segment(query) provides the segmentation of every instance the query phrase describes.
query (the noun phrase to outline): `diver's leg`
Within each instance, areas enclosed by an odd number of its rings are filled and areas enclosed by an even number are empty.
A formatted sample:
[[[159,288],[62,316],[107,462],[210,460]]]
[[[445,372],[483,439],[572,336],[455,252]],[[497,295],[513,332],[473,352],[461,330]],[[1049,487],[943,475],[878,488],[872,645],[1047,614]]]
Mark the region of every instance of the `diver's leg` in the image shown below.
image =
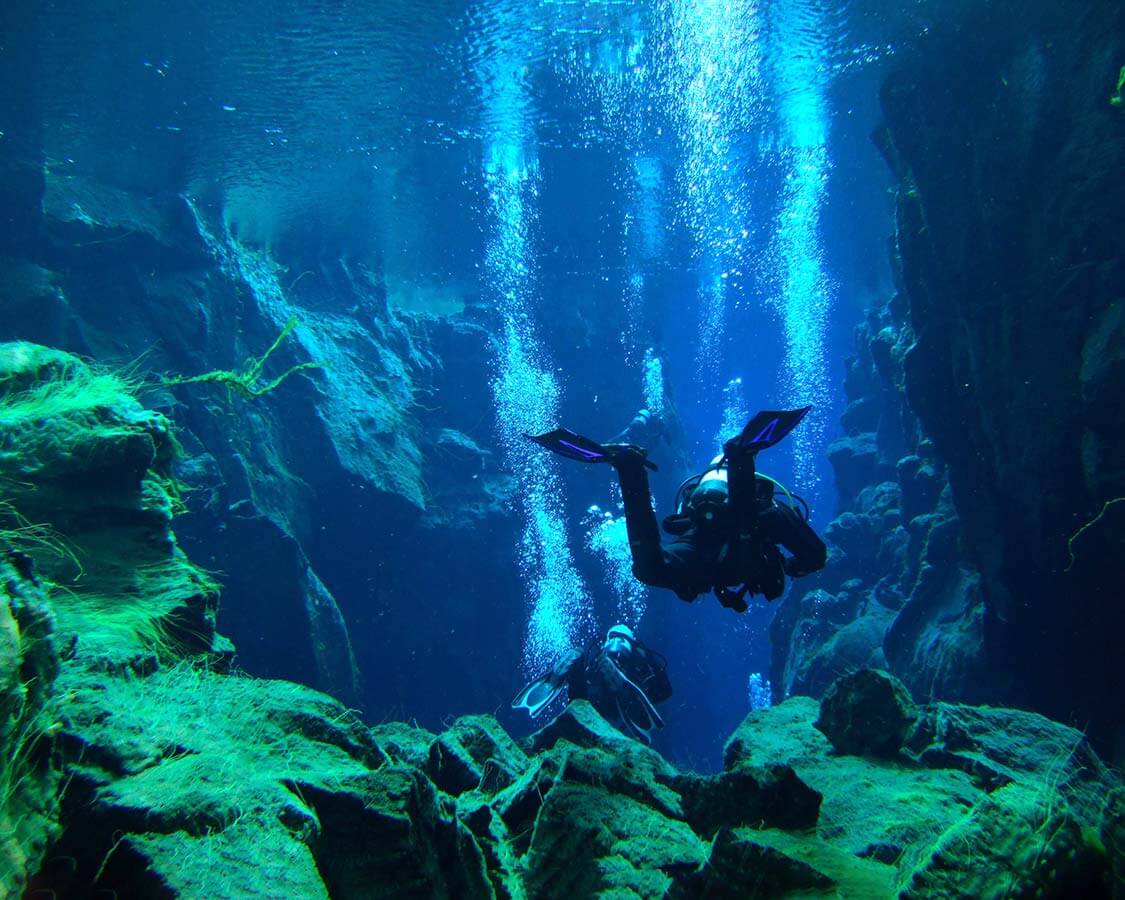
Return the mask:
[[[634,575],[644,583],[656,586],[664,586],[663,572],[664,564],[659,528],[653,506],[647,474],[641,453],[630,448],[621,452],[612,462],[618,474],[625,512],[627,533],[633,562]]]
[[[790,507],[780,504],[760,512],[759,519],[762,534],[769,542],[784,547],[793,557],[785,563],[786,573],[793,577],[799,577],[822,569],[826,563],[827,549],[824,543],[808,523]]]
[[[708,566],[713,555],[702,551],[694,542],[683,538],[671,544],[662,542],[652,502],[643,452],[631,447],[621,451],[612,461],[618,473],[625,510],[627,532],[633,563],[633,575],[648,586],[672,589],[682,599],[690,602],[710,584]]]

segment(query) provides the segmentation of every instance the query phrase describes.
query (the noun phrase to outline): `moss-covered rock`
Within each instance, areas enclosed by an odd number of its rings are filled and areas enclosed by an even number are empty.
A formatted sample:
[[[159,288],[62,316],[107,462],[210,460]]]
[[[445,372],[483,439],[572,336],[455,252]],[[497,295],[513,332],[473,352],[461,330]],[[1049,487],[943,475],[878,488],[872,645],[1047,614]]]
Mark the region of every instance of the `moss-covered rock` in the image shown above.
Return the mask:
[[[657,753],[649,747],[631,740],[628,744],[614,751],[596,747],[576,747],[561,741],[553,751],[561,762],[555,782],[593,786],[628,797],[673,818],[686,819],[679,787],[682,776]]]
[[[889,898],[894,896],[893,872],[889,867],[856,857],[811,834],[745,828],[733,829],[723,828],[712,842],[706,866],[685,879],[672,896],[688,898],[704,896],[717,898],[830,897]]]
[[[218,586],[204,571],[187,560],[177,545],[170,524],[182,505],[171,467],[178,449],[167,418],[140,405],[125,378],[90,365],[69,354],[28,343],[0,344],[0,483],[4,490],[0,526],[15,532],[41,577],[59,588],[51,591],[51,604],[62,640],[76,642],[76,654],[107,668],[146,668],[154,656],[174,657],[181,653],[215,653],[221,649],[213,627]]]
[[[702,865],[706,847],[686,823],[668,817],[647,804],[594,786],[562,783],[552,788],[539,812],[526,861],[526,884],[530,897],[565,898],[584,896],[661,897],[674,881],[669,873]]]
[[[720,829],[739,826],[770,827],[800,830],[816,827],[822,796],[803,782],[790,766],[778,764],[760,767],[741,766],[717,775],[683,775],[677,783],[683,795],[685,818],[700,835],[711,836]]]
[[[1038,890],[1049,896],[1108,896],[1115,817],[1110,800],[1121,783],[1089,749],[1081,733],[1027,712],[936,703],[920,707],[917,723],[898,756],[890,758],[838,754],[814,724],[822,712],[815,700],[798,697],[748,717],[728,742],[725,753],[726,768],[788,763],[800,778],[824,797],[816,827],[816,838],[862,864],[865,870],[830,874],[842,886],[841,877],[880,878],[895,889],[874,896],[893,896],[899,889],[913,896],[963,897],[1029,895]],[[788,850],[807,862],[815,848],[794,846]]]
[[[491,716],[462,716],[431,743],[427,754],[426,770],[437,785],[449,793],[455,795],[478,787],[487,794],[491,794],[513,782],[527,768],[527,756]]]
[[[30,876],[40,868],[48,844],[57,836],[59,808],[57,794],[62,768],[54,750],[57,730],[55,684],[59,662],[53,636],[53,620],[42,591],[31,576],[27,558],[0,543],[0,892],[7,896],[21,896]]]
[[[1086,897],[1109,896],[1109,861],[1098,831],[1102,817],[1100,808],[1091,816],[1072,805],[1050,781],[1050,773],[1043,773],[1040,778],[1025,784],[1009,784],[979,798],[952,827],[940,835],[910,869],[902,871],[905,898],[1015,896]]]
[[[835,680],[821,701],[819,716],[814,724],[829,740],[838,753],[891,757],[897,753],[917,717],[917,711],[907,689],[898,679],[886,672],[869,669],[862,669]]]
[[[73,816],[59,853],[77,859],[77,870],[96,880],[97,887],[124,896],[152,895],[201,896],[285,895],[290,896],[490,896],[484,858],[472,834],[457,818],[455,807],[418,768],[391,762],[356,717],[331,698],[295,684],[212,674],[187,665],[138,679],[98,678],[98,672],[64,678],[73,698],[69,740],[80,743],[71,766],[73,799],[83,812]],[[204,864],[215,856],[224,860],[221,867]],[[285,859],[285,873],[277,874],[278,859]]]
[[[724,827],[715,837],[711,846],[706,868],[695,877],[695,887],[703,896],[725,898],[751,897],[762,898],[783,896],[796,892],[826,892],[835,886],[835,880],[800,858],[800,853],[787,852],[774,846],[768,839],[762,841],[760,833],[749,829],[734,831]]]
[[[978,784],[989,789],[1063,767],[1074,767],[1092,772],[1103,772],[1104,768],[1080,731],[1052,721],[1041,715],[1027,711],[936,702],[921,708],[918,721],[907,742],[907,750],[925,764],[936,767],[959,768],[971,775]]]
[[[599,747],[609,750],[630,747],[636,743],[617,729],[599,714],[595,708],[586,700],[573,701],[553,720],[530,737],[526,743],[530,752],[538,753],[551,748],[561,739],[582,747]]]
[[[402,722],[385,722],[371,728],[371,734],[375,741],[390,758],[397,762],[404,763],[420,768],[426,765],[430,747],[436,738],[434,733],[418,726]]]
[[[23,878],[20,870],[36,864],[56,816],[58,765],[50,760],[55,734],[65,738],[73,711],[71,687],[60,688],[62,700],[53,711],[48,705],[58,666],[55,645],[65,648],[63,683],[75,672],[123,673],[149,671],[184,654],[214,654],[221,644],[212,627],[217,590],[213,581],[179,552],[170,525],[179,503],[179,492],[170,470],[177,449],[168,420],[137,402],[126,379],[58,351],[28,343],[0,344],[0,530],[15,564],[5,582],[3,667],[8,671],[2,702],[6,716],[0,735],[7,766],[12,819],[4,834],[18,841],[19,852],[6,853],[4,884]]]
[[[516,835],[529,833],[544,799],[558,776],[564,758],[557,755],[540,755],[533,758],[533,764],[512,785],[498,793],[490,803],[505,822],[510,832]]]

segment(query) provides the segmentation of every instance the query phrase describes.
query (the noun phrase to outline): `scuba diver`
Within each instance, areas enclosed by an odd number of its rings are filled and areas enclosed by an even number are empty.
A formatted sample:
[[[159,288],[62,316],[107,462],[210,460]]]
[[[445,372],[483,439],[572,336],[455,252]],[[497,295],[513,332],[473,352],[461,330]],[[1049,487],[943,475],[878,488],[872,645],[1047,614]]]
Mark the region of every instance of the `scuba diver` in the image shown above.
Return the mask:
[[[667,440],[668,436],[664,423],[661,417],[652,413],[646,408],[641,408],[626,427],[608,441],[608,445],[624,445],[649,446],[661,439]]]
[[[744,613],[748,607],[745,596],[760,593],[769,601],[783,594],[786,575],[797,578],[825,567],[827,548],[809,524],[809,509],[804,500],[756,469],[756,454],[780,442],[800,423],[811,407],[791,411],[762,411],[751,419],[740,434],[724,443],[723,453],[715,457],[704,471],[685,480],[676,494],[675,511],[664,519],[663,528],[673,539],[662,541],[652,502],[646,468],[657,470],[644,449],[634,444],[601,444],[563,428],[526,438],[555,453],[580,462],[612,464],[619,476],[634,576],[645,585],[673,590],[683,601],[692,602],[700,595],[712,591],[723,606]]]
[[[511,703],[513,709],[526,709],[532,718],[537,717],[566,687],[571,701],[578,699],[588,700],[602,716],[626,734],[646,744],[651,744],[651,733],[654,728],[663,728],[664,722],[654,706],[671,697],[672,689],[667,674],[667,663],[663,656],[644,645],[626,625],[618,624],[610,628],[603,643],[592,642],[584,651],[570,650],[561,657],[548,672],[525,687]]]

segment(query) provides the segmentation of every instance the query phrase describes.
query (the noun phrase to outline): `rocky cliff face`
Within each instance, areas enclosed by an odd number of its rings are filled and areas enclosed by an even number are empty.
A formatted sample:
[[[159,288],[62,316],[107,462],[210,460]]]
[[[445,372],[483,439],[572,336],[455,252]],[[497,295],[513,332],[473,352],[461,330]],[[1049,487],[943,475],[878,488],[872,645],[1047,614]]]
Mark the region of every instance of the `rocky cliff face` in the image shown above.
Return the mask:
[[[1117,3],[1093,3],[1076,10],[1046,6],[1042,12],[990,9],[953,32],[935,34],[929,47],[893,72],[883,87],[885,153],[899,177],[897,251],[914,340],[903,360],[903,381],[909,403],[948,469],[954,505],[963,524],[965,553],[980,573],[991,671],[1010,675],[1009,700],[1089,723],[1102,734],[1125,720],[1125,701],[1098,688],[1117,679],[1125,611],[1114,598],[1123,523],[1119,507],[1110,509],[1097,525],[1075,537],[1110,501],[1124,493],[1125,416],[1120,401],[1125,270],[1119,237],[1125,224],[1124,117],[1109,101],[1125,52],[1125,10]]]
[[[846,440],[832,450],[845,512],[830,528],[835,565],[818,590],[789,600],[777,618],[775,680],[787,690],[821,692],[832,671],[868,662],[887,665],[922,695],[1001,700],[1088,724],[1106,746],[1125,718],[1125,699],[1106,687],[1117,682],[1125,611],[1115,595],[1125,507],[1121,464],[1125,427],[1121,395],[1125,270],[1119,237],[1125,224],[1125,115],[1110,100],[1125,53],[1122,6],[1095,2],[1079,9],[985,7],[953,27],[935,27],[896,62],[882,89],[886,126],[875,137],[899,180],[893,253],[899,292],[885,309],[872,312],[849,370]]]
[[[133,367],[150,404],[173,413],[182,453],[175,475],[189,488],[183,499],[192,515],[181,521],[180,538],[210,570],[224,573],[223,627],[240,648],[239,664],[250,672],[312,683],[357,706],[365,703],[364,680],[379,685],[379,701],[390,709],[414,693],[394,660],[381,667],[389,646],[443,647],[453,666],[471,667],[470,648],[450,638],[474,608],[465,573],[477,560],[495,558],[514,543],[494,540],[511,532],[504,507],[511,485],[490,453],[474,437],[492,426],[475,401],[488,394],[488,371],[460,362],[487,358],[489,334],[469,313],[454,321],[399,315],[388,306],[380,273],[345,259],[322,260],[293,273],[233,239],[221,218],[182,196],[145,196],[24,162],[3,186],[21,189],[11,208],[21,227],[6,232],[0,251],[0,330],[7,334]],[[494,681],[461,681],[442,705],[480,706],[510,689],[505,672]],[[496,628],[493,652],[519,659],[519,622]],[[410,534],[450,565],[418,568],[416,547],[402,548]],[[245,377],[257,360],[264,363],[250,385],[236,380],[190,381],[217,371]],[[295,317],[296,325],[265,360],[263,356]],[[497,558],[495,571],[516,573],[509,560]],[[356,658],[375,661],[361,674]],[[425,597],[424,612],[406,598]],[[278,384],[276,379],[294,367],[303,367]]]
[[[794,591],[782,603],[770,627],[773,645],[772,684],[780,697],[796,694],[819,696],[840,673],[866,666],[886,667],[904,681],[916,696],[995,702],[1004,696],[1009,681],[1001,674],[989,672],[983,621],[985,610],[980,574],[964,551],[961,523],[948,478],[948,469],[906,400],[903,384],[903,359],[913,343],[913,331],[904,318],[905,300],[901,294],[880,309],[872,309],[857,333],[857,354],[848,361],[845,391],[849,402],[841,422],[846,435],[829,448],[843,510],[824,532],[830,547],[830,564],[806,589]]]

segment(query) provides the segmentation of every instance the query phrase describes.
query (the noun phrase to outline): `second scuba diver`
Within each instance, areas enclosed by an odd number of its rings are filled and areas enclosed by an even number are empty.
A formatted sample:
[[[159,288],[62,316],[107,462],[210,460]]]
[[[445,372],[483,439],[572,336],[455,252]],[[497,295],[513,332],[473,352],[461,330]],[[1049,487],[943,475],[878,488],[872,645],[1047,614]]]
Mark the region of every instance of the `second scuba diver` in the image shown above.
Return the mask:
[[[603,717],[629,735],[649,745],[652,730],[665,725],[654,704],[667,700],[673,694],[664,657],[641,642],[626,625],[618,624],[610,628],[603,643],[593,643],[583,651],[572,650],[563,655],[548,672],[525,687],[511,704],[514,709],[526,709],[532,718],[536,718],[565,687],[571,700],[587,699]]]
[[[677,493],[675,510],[662,524],[672,540],[662,540],[652,502],[646,468],[656,469],[644,449],[632,444],[601,444],[562,428],[545,434],[525,437],[558,454],[586,463],[609,463],[619,476],[635,578],[648,586],[670,589],[687,602],[711,590],[723,606],[743,613],[747,608],[746,595],[761,594],[770,601],[784,593],[786,575],[797,578],[825,567],[827,547],[811,527],[807,503],[755,469],[756,454],[780,442],[803,418],[811,407],[796,410],[761,412],[750,420],[739,435],[725,442],[723,450],[704,471],[684,481]]]

